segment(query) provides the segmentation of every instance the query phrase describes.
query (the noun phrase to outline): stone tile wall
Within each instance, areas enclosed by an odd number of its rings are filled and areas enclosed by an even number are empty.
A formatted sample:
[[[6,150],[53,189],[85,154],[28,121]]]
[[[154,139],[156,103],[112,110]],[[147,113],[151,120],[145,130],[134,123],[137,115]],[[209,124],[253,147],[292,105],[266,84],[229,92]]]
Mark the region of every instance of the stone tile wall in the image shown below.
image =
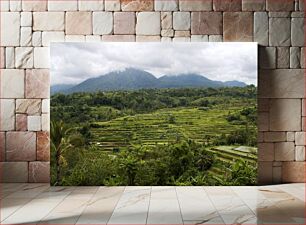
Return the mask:
[[[259,136],[259,180],[261,184],[305,181],[305,122],[306,118],[305,101],[305,87],[304,70],[305,66],[304,19],[304,0],[298,0],[100,0],[1,0],[0,79],[0,163],[2,174],[0,179],[4,182],[49,182],[49,103],[49,42],[76,41],[86,42],[113,41],[159,41],[163,42],[198,41],[203,42],[238,41],[259,42]]]

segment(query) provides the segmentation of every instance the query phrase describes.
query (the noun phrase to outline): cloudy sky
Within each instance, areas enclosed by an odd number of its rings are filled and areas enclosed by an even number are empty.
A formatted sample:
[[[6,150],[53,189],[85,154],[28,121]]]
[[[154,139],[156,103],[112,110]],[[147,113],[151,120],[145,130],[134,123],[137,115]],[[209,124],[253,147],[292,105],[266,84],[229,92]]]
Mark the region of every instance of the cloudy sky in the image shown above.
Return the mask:
[[[157,77],[165,75],[174,75],[188,73],[196,73],[204,76],[210,79],[222,81],[237,80],[242,81],[248,84],[257,84],[257,43],[197,43],[192,43],[51,43],[51,75],[52,85],[59,84],[77,84],[89,78],[103,75],[112,71],[123,70],[126,68],[135,68],[144,70],[150,72]]]

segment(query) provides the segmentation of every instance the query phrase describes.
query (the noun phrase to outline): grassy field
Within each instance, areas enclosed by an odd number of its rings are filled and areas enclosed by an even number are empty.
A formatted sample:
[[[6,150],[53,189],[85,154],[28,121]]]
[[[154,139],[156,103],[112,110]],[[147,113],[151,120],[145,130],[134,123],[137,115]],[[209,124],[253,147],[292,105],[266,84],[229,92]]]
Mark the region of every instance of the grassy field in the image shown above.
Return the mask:
[[[233,125],[228,123],[225,117],[231,112],[239,110],[240,107],[233,107],[226,109],[221,109],[217,107],[210,110],[202,110],[199,108],[185,108],[165,109],[159,110],[153,113],[145,114],[138,114],[134,116],[128,116],[119,118],[109,121],[96,123],[100,128],[93,128],[92,131],[94,135],[93,142],[94,143],[106,150],[111,150],[115,147],[125,147],[129,145],[137,145],[141,144],[146,145],[151,145],[169,143],[177,141],[179,139],[185,138],[194,140],[201,143],[204,142],[207,136],[226,134],[236,129],[242,125]]]
[[[226,116],[231,113],[241,110],[243,105],[227,107],[224,105],[218,105],[212,109],[192,108],[161,109],[153,113],[143,114],[138,114],[134,116],[127,116],[104,122],[94,123],[100,128],[93,128],[92,131],[93,134],[92,143],[104,151],[112,151],[115,149],[125,149],[129,146],[152,145],[150,146],[174,143],[182,139],[184,140],[191,139],[199,143],[204,144],[209,137],[225,135],[240,128],[243,129],[245,125],[235,125],[231,124],[226,120]],[[230,164],[234,163],[237,159],[241,158],[255,165],[257,161],[257,148],[246,146],[232,145],[234,146],[217,146],[207,148],[216,156],[217,165],[211,168],[210,172],[215,175],[221,175],[223,172],[218,165],[227,163]]]

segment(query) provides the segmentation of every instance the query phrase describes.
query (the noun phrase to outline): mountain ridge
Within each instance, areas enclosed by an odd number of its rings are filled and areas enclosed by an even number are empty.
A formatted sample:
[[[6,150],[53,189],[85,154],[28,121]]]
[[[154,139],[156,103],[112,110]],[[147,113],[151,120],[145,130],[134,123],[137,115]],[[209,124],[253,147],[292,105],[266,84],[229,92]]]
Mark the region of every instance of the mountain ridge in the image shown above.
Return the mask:
[[[201,75],[193,73],[185,74],[169,75],[165,75],[159,78],[146,71],[132,68],[128,68],[123,71],[116,71],[108,73],[104,75],[93,78],[90,78],[74,86],[70,85],[57,85],[51,86],[51,94],[60,93],[68,94],[78,92],[85,92],[108,91],[131,90],[143,89],[156,88],[163,88],[204,87],[208,88],[209,87],[215,88],[224,87],[243,87],[248,85],[236,80],[223,82],[219,81],[211,80]],[[56,86],[62,86],[59,88]],[[66,86],[68,88],[62,88]]]

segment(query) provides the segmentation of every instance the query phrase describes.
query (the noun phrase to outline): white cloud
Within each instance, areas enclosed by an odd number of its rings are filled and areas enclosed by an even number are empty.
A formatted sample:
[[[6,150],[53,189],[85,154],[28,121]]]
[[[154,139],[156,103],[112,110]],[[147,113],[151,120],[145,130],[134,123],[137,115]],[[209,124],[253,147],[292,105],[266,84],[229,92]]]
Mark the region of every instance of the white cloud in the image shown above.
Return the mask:
[[[257,43],[51,43],[51,76],[52,84],[74,84],[79,83],[89,78],[103,75],[109,72],[132,67],[148,71],[152,73],[157,77],[164,75],[173,75],[185,73],[195,73],[203,75],[210,79],[223,81],[236,80],[242,81],[251,84],[257,84]]]

